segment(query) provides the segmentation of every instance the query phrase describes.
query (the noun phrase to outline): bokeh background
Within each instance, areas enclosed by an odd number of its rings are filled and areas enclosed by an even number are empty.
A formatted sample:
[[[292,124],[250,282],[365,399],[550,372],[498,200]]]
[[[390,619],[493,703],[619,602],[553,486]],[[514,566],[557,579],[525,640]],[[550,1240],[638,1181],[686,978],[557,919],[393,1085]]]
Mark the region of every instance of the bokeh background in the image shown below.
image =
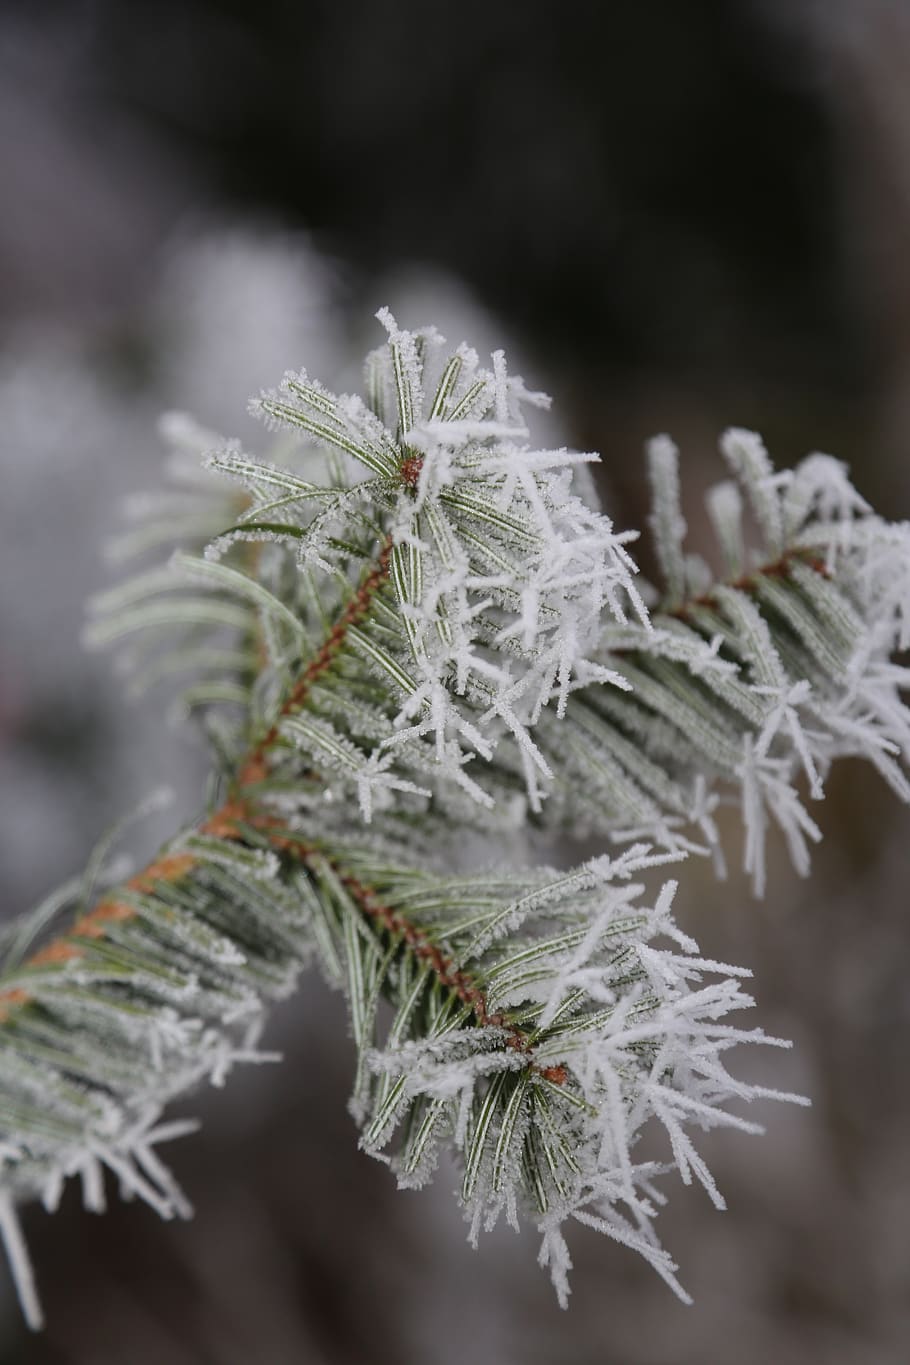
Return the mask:
[[[557,439],[604,452],[604,494],[619,523],[641,526],[645,512],[641,445],[652,432],[670,429],[684,449],[689,524],[700,537],[699,491],[720,472],[716,436],[729,423],[759,428],[783,465],[816,448],[847,458],[863,494],[894,518],[910,515],[910,6],[903,0],[640,0],[640,4],[386,0],[68,0],[0,5],[0,765],[2,916],[17,914],[82,864],[93,839],[125,809],[165,781],[176,791],[170,812],[136,831],[137,857],[201,800],[203,749],[170,723],[166,694],[130,704],[108,661],[80,651],[83,599],[112,579],[100,553],[124,496],[155,485],[160,459],[154,423],[162,408],[189,408],[214,428],[250,437],[246,395],[300,363],[337,384],[356,385],[359,354],[378,337],[370,314],[386,301],[405,323],[437,321],[451,339],[507,346],[533,384],[555,393]],[[535,1262],[535,1239],[502,1232],[470,1252],[445,1169],[430,1192],[397,1194],[387,1170],[359,1154],[345,1105],[351,1060],[343,1006],[314,979],[275,1017],[270,1039],[287,1057],[189,1105],[206,1127],[169,1154],[198,1211],[194,1223],[171,1227],[133,1206],[93,1219],[71,1191],[54,1219],[35,1208],[25,1219],[50,1323],[43,1338],[28,1338],[0,1273],[0,1361],[8,1365],[618,1365],[903,1365],[910,1357],[910,932],[906,917],[910,818],[861,766],[845,765],[831,780],[812,881],[799,884],[779,849],[766,901],[755,904],[739,874],[717,887],[697,865],[686,869],[681,917],[708,955],[752,965],[762,1027],[796,1040],[793,1052],[743,1062],[769,1083],[811,1094],[811,1111],[768,1107],[765,1139],[718,1134],[704,1145],[731,1208],[718,1215],[698,1192],[674,1189],[663,1232],[697,1304],[686,1309],[630,1254],[578,1229],[572,1308],[561,1314]]]

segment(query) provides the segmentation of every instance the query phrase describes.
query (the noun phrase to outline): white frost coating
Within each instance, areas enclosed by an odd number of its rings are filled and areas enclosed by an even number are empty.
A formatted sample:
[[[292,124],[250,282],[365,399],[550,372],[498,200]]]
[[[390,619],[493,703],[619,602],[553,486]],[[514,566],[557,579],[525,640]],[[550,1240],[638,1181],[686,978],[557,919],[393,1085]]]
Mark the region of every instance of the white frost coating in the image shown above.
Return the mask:
[[[784,547],[784,525],[780,489],[782,477],[775,473],[763,441],[757,433],[741,428],[730,428],[721,436],[720,447],[732,470],[742,484],[750,500],[756,520],[765,538],[767,550],[772,557],[781,553]]]
[[[676,883],[667,883],[651,905],[631,875],[668,859],[641,844],[614,859],[600,858],[567,875],[543,882],[490,917],[488,927],[456,954],[461,967],[486,982],[487,1008],[517,1010],[534,1042],[532,1069],[506,1028],[457,1028],[369,1052],[367,1061],[380,1082],[379,1096],[393,1095],[397,1104],[366,1123],[362,1146],[381,1154],[411,1104],[443,1104],[442,1128],[464,1155],[463,1201],[473,1240],[502,1216],[513,1224],[526,1203],[528,1153],[536,1153],[542,1264],[549,1267],[560,1303],[566,1303],[570,1262],[561,1229],[568,1219],[580,1221],[642,1254],[683,1300],[689,1301],[652,1226],[660,1202],[653,1178],[675,1170],[686,1185],[696,1179],[718,1209],[724,1201],[691,1133],[721,1127],[757,1134],[762,1126],[728,1110],[728,1101],[767,1098],[802,1104],[802,1097],[737,1081],[726,1069],[725,1057],[736,1044],[790,1045],[728,1022],[728,1016],[754,1004],[739,984],[747,970],[700,957],[695,943],[674,924],[670,910]],[[635,1160],[641,1134],[656,1127],[664,1129],[666,1157],[659,1165]],[[413,1138],[392,1161],[404,1185],[414,1184]],[[437,1136],[425,1138],[419,1161],[432,1169]]]
[[[787,727],[795,751],[798,755],[810,783],[810,793],[814,799],[821,799],[824,794],[823,785],[810,749],[809,740],[799,719],[798,707],[811,697],[811,685],[804,679],[794,684],[777,688],[767,687],[756,687],[756,692],[770,699],[773,705],[755,745],[755,756],[762,757],[767,753],[773,740],[783,726]]]
[[[360,500],[364,508],[379,495],[387,504],[393,545],[392,581],[408,640],[406,653],[352,630],[349,636],[368,663],[403,691],[396,725],[410,740],[428,739],[438,766],[437,779],[459,773],[472,754],[488,761],[502,738],[509,735],[518,747],[531,807],[539,810],[552,770],[530,734],[544,707],[564,716],[571,693],[594,682],[627,687],[620,674],[595,658],[604,618],[624,621],[630,612],[648,629],[647,611],[633,581],[637,569],[626,548],[636,533],[619,531],[572,489],[573,470],[596,459],[592,454],[531,448],[521,406],[545,402],[508,373],[503,352],[496,352],[489,371],[465,345],[450,353],[436,330],[406,331],[385,308],[378,315],[390,338],[366,363],[372,412],[351,396],[336,397],[301,371],[253,405],[272,424],[300,428],[349,464],[351,488],[325,491],[321,507],[299,530],[304,501],[294,502],[299,564],[331,573],[338,557],[334,539]],[[212,462],[247,486],[253,501],[248,521],[264,498],[273,498],[276,470],[230,450]],[[462,772],[456,784],[488,805],[482,776],[466,778]],[[230,547],[222,536],[210,553]],[[371,810],[371,799],[361,788],[364,810]],[[355,477],[358,462],[370,477]],[[262,538],[283,534],[272,527]]]
[[[652,531],[656,551],[667,586],[669,604],[676,607],[686,595],[686,566],[682,547],[687,529],[680,507],[679,462],[678,446],[666,435],[660,435],[649,441],[646,448],[649,475],[652,489],[653,509],[649,523]]]
[[[739,486],[732,480],[725,480],[709,488],[706,497],[706,505],[715,535],[723,555],[725,574],[731,579],[735,579],[742,573],[745,559],[743,528],[743,505]]]
[[[34,1274],[16,1210],[9,1196],[0,1191],[0,1237],[3,1243],[19,1302],[27,1325],[34,1331],[40,1330],[45,1325],[35,1285]]]
[[[670,846],[697,850],[681,831],[688,824],[697,826],[721,873],[724,865],[713,812],[722,802],[739,804],[745,830],[744,863],[759,894],[766,883],[766,835],[774,824],[780,828],[797,872],[809,871],[809,847],[821,834],[805,808],[801,788],[818,801],[834,759],[851,753],[868,759],[901,798],[910,801],[910,786],[904,766],[910,747],[910,713],[903,699],[910,673],[890,656],[910,643],[910,526],[889,524],[875,515],[849,482],[845,465],[828,456],[810,455],[792,470],[777,474],[758,436],[733,429],[721,441],[736,478],[709,492],[709,509],[730,578],[726,583],[692,578],[690,558],[685,561],[687,601],[675,602],[675,449],[662,437],[650,451],[656,504],[652,519],[664,545],[660,560],[668,588],[648,633],[636,623],[604,625],[601,658],[634,685],[630,704],[615,693],[585,693],[568,722],[578,721],[584,740],[542,746],[553,767],[552,753],[570,754],[574,780],[570,799],[561,798],[560,819],[598,829],[595,800],[613,801],[618,808],[609,826],[612,837],[646,837]],[[760,546],[746,547],[743,533],[741,488],[747,494],[763,537]]]

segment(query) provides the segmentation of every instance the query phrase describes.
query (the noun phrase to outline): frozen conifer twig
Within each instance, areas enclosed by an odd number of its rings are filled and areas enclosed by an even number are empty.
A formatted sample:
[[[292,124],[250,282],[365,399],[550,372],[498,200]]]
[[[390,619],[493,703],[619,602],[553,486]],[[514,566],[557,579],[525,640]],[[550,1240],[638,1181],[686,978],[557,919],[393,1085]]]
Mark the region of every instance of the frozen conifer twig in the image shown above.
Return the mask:
[[[832,761],[846,755],[868,758],[903,801],[910,797],[902,760],[910,750],[910,716],[901,696],[910,676],[891,656],[907,646],[910,593],[910,527],[879,519],[850,485],[844,465],[827,455],[811,454],[792,471],[776,473],[755,433],[726,432],[721,446],[737,479],[710,490],[708,502],[728,576],[716,579],[702,559],[683,556],[675,448],[663,438],[651,451],[656,495],[664,510],[651,520],[655,533],[665,538],[658,560],[670,576],[648,632],[636,624],[604,625],[601,660],[626,678],[630,690],[586,689],[569,702],[568,727],[558,732],[546,719],[536,738],[546,754],[556,744],[565,756],[561,783],[544,818],[617,837],[646,837],[668,848],[710,848],[721,871],[724,861],[712,812],[722,803],[740,807],[744,828],[744,863],[759,896],[765,887],[767,831],[778,825],[798,873],[809,873],[809,846],[822,835],[804,800],[820,800]],[[762,538],[746,548],[741,491],[752,505]]]
[[[35,1195],[53,1208],[66,1177],[80,1176],[87,1208],[103,1206],[103,1168],[168,1218],[190,1209],[154,1148],[186,1126],[158,1122],[167,1100],[207,1080],[220,1085],[236,1062],[273,1060],[257,1046],[264,1014],[312,958],[347,995],[357,1060],[352,1106],[365,1149],[389,1161],[404,1186],[424,1183],[444,1142],[459,1151],[472,1238],[502,1217],[534,1221],[561,1302],[568,1293],[564,1223],[575,1219],[637,1250],[684,1296],[654,1230],[657,1177],[673,1169],[724,1203],[691,1137],[692,1128],[755,1128],[728,1105],[776,1093],[738,1082],[724,1066],[738,1042],[780,1043],[727,1018],[750,1004],[740,968],[704,960],[671,918],[675,882],[652,888],[655,872],[703,846],[722,859],[713,811],[733,798],[744,810],[746,863],[761,889],[768,816],[782,827],[800,871],[817,828],[804,808],[801,782],[817,798],[833,759],[863,752],[906,799],[907,674],[890,656],[908,642],[908,530],[876,519],[831,458],[813,455],[789,475],[775,474],[757,436],[729,432],[722,443],[734,476],[709,500],[727,568],[722,580],[684,551],[677,450],[665,437],[651,445],[654,531],[667,594],[649,619],[623,532],[572,489],[576,468],[594,457],[530,446],[523,408],[544,401],[508,374],[500,352],[486,370],[467,345],[448,352],[434,329],[408,333],[383,311],[387,342],[367,359],[366,400],[336,396],[300,372],[253,405],[283,436],[267,461],[179,419],[170,420],[182,544],[166,566],[144,570],[94,602],[91,642],[127,641],[137,683],[189,671],[183,704],[207,726],[221,795],[141,872],[75,908],[71,925],[50,936],[26,958],[27,925],[0,946],[0,1226],[29,1322],[40,1318],[15,1207]],[[457,870],[457,843],[528,824],[601,833],[619,848],[564,874],[545,869]],[[146,503],[147,517],[117,554],[167,543],[174,499]],[[638,1161],[637,1138],[648,1125],[665,1130],[666,1160]],[[751,504],[763,541],[749,550],[741,522],[743,497]]]

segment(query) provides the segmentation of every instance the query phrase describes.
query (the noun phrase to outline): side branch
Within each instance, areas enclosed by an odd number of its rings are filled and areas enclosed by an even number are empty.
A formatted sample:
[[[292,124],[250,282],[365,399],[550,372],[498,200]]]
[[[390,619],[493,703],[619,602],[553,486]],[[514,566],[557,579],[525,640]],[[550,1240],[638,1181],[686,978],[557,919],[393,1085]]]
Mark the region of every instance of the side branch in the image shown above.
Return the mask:
[[[340,861],[313,844],[273,825],[269,816],[257,810],[244,789],[268,776],[268,752],[278,737],[281,719],[304,709],[312,684],[329,669],[344,646],[348,630],[364,618],[374,597],[388,578],[392,541],[386,538],[376,562],[357,589],[284,702],[274,723],[241,763],[228,800],[197,826],[198,833],[242,844],[252,830],[277,853],[300,862],[317,876],[320,865],[329,865],[364,916],[394,940],[399,940],[418,961],[429,966],[441,985],[471,1010],[478,1026],[503,1030],[507,1046],[526,1054],[532,1049],[530,1035],[500,1012],[490,1012],[484,990],[470,973],[460,969],[426,930],[383,901],[376,891],[346,870]],[[62,964],[85,956],[85,940],[104,939],[110,925],[136,918],[137,908],[114,892],[80,917],[65,934],[58,936],[27,960],[26,967]],[[162,883],[179,884],[200,862],[191,852],[160,856],[124,884],[126,890],[153,896]],[[35,998],[27,989],[19,988],[0,993],[0,1025]],[[562,1084],[566,1074],[563,1066],[530,1067],[553,1083]]]
[[[350,599],[284,702],[274,723],[240,763],[229,800],[198,826],[198,832],[226,838],[237,838],[233,831],[239,810],[238,793],[248,784],[263,780],[267,774],[267,753],[278,737],[281,719],[304,708],[311,685],[329,669],[344,645],[349,628],[364,619],[374,597],[388,579],[392,540],[386,537],[376,561]],[[105,897],[90,911],[80,917],[67,932],[56,937],[28,959],[24,965],[37,967],[64,962],[85,956],[79,940],[104,938],[108,924],[134,918],[137,912],[133,906],[113,894]],[[153,894],[157,883],[179,883],[199,861],[193,854],[162,855],[124,884],[127,890]],[[0,991],[0,1026],[6,1023],[15,1011],[30,1003],[34,997],[25,988]]]

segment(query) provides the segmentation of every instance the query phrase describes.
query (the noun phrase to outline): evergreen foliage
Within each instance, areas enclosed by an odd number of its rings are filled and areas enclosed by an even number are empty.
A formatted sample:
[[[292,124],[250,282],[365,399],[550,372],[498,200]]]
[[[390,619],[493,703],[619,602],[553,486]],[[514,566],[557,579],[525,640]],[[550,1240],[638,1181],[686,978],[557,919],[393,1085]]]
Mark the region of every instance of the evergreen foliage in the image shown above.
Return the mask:
[[[910,676],[892,657],[910,642],[910,529],[875,517],[836,460],[819,454],[776,474],[758,436],[734,429],[721,442],[732,477],[708,497],[724,571],[685,551],[676,447],[664,436],[649,446],[654,541],[663,587],[639,586],[630,542],[598,506],[585,466],[598,457],[532,447],[523,411],[547,402],[508,374],[501,352],[486,369],[467,345],[450,352],[433,329],[408,333],[383,311],[387,341],[366,360],[365,398],[337,397],[300,372],[253,403],[276,437],[264,460],[178,416],[165,420],[171,489],[133,506],[135,524],[113,547],[118,561],[177,545],[166,564],[143,569],[93,602],[89,643],[122,643],[136,687],[188,673],[181,704],[204,724],[214,758],[210,806],[140,873],[119,882],[100,848],[85,875],[11,928],[0,948],[0,1226],[28,1321],[41,1319],[15,1208],[36,1195],[52,1209],[68,1176],[80,1177],[88,1209],[104,1206],[104,1168],[167,1218],[190,1210],[156,1149],[192,1125],[161,1119],[167,1101],[206,1080],[220,1085],[237,1062],[271,1060],[257,1045],[268,1003],[289,993],[311,960],[346,994],[357,1057],[352,1105],[364,1149],[389,1161],[402,1185],[420,1185],[432,1174],[441,1142],[459,1151],[472,1238],[499,1218],[533,1220],[562,1303],[570,1261],[562,1227],[574,1218],[637,1250],[684,1296],[654,1230],[659,1176],[673,1169],[724,1205],[691,1134],[718,1125],[756,1131],[730,1104],[777,1093],[735,1080],[725,1056],[739,1042],[787,1045],[729,1019],[750,1004],[740,967],[704,960],[671,916],[675,882],[655,886],[650,870],[708,852],[724,872],[715,812],[723,802],[742,809],[745,866],[762,892],[768,825],[781,827],[797,870],[805,873],[818,828],[810,813],[835,757],[864,755],[907,801],[908,712],[900,695]],[[491,866],[504,831],[598,836],[610,850],[571,871]],[[665,1130],[665,1159],[643,1160],[637,1139],[655,1125]]]

